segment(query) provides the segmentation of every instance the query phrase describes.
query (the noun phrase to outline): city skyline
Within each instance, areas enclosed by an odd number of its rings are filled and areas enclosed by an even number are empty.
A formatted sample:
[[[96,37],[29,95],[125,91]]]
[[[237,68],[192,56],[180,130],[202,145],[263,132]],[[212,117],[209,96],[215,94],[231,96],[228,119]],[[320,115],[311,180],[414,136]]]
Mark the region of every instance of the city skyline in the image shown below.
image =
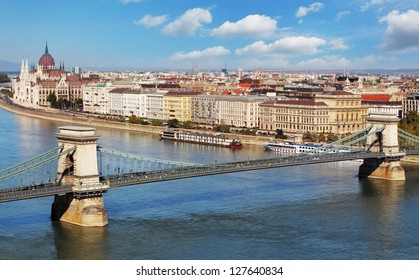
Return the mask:
[[[0,47],[0,60],[20,63],[22,57],[27,57],[30,63],[36,65],[44,50],[46,41],[57,66],[64,62],[67,68],[77,66],[87,69],[92,68],[138,70],[185,70],[197,66],[201,69],[221,69],[226,65],[229,70],[238,69],[321,70],[394,69],[419,68],[419,3],[413,0],[401,1],[388,0],[312,1],[297,1],[287,2],[268,0],[261,0],[256,3],[233,0],[229,1],[196,1],[186,0],[179,3],[167,0],[102,0],[55,2],[49,0],[38,2],[26,1],[9,1],[2,4],[3,12],[0,22],[6,29],[5,41]]]

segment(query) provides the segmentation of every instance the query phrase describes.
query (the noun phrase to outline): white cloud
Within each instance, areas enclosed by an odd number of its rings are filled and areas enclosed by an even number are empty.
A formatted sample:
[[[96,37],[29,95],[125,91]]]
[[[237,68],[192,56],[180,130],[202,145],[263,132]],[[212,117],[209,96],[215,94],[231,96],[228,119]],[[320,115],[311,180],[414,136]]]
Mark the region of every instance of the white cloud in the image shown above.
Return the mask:
[[[157,16],[145,15],[140,19],[136,21],[133,22],[134,24],[141,25],[147,28],[159,26],[160,25],[167,21],[168,17],[167,15]]]
[[[242,19],[236,22],[232,22],[226,21],[219,27],[212,30],[211,35],[218,37],[226,38],[239,37],[254,37],[258,38],[271,36],[276,29],[277,20],[273,19],[268,16],[255,14],[256,15],[249,15]]]
[[[298,68],[305,69],[327,70],[332,69],[343,69],[344,65],[348,66],[349,64],[350,66],[350,61],[345,58],[337,56],[323,56],[325,57],[321,57],[303,61],[299,62],[297,65]]]
[[[409,10],[404,13],[394,10],[379,20],[380,23],[386,23],[387,27],[384,36],[384,41],[382,45],[382,49],[386,51],[406,51],[419,50],[419,11],[413,10]]]
[[[345,50],[349,48],[347,45],[345,45],[343,38],[335,38],[337,39],[332,39],[329,43],[331,51],[332,50]]]
[[[342,11],[337,14],[335,19],[338,21],[347,16],[350,14],[350,11]]]
[[[140,3],[144,1],[145,0],[120,0],[120,2],[124,3],[122,4],[136,3]]]
[[[181,16],[174,21],[166,25],[163,29],[163,34],[170,35],[174,36],[179,35],[184,35],[193,36],[198,29],[202,27],[203,24],[212,22],[212,16],[209,10],[204,9],[200,8],[194,8],[188,10]]]
[[[298,36],[296,37],[288,37],[282,38],[270,44],[266,44],[266,43],[262,41],[258,41],[241,49],[238,49],[234,52],[238,55],[249,55],[247,54],[255,55],[278,56],[288,56],[309,55],[318,53],[318,47],[326,44],[325,40],[319,38],[313,37],[308,37]]]
[[[379,5],[383,4],[387,2],[391,2],[395,0],[367,0],[369,1],[365,1],[361,6],[361,11],[365,12],[366,11],[372,7],[372,6]]]
[[[326,70],[333,70],[346,68],[346,70],[353,71],[357,69],[387,68],[389,68],[388,66],[397,61],[394,57],[385,56],[369,55],[363,57],[355,58],[350,60],[346,58],[333,55],[325,56],[303,61],[300,61],[296,66],[301,69]]]
[[[175,54],[171,56],[172,61],[173,60],[180,60],[195,59],[208,58],[212,58],[220,56],[224,56],[230,54],[229,50],[222,46],[218,46],[214,47],[208,48],[207,49],[200,51],[194,51],[186,53],[182,52],[175,53]]]
[[[316,2],[309,5],[311,6],[308,7],[300,6],[297,11],[296,13],[296,17],[303,17],[307,15],[308,13],[313,12],[317,12],[324,8],[325,7],[324,3]]]

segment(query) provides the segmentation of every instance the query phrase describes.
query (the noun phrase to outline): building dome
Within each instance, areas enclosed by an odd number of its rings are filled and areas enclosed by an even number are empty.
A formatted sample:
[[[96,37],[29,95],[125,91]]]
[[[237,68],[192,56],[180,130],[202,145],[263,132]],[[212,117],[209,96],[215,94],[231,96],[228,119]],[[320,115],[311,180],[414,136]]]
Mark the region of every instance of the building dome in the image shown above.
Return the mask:
[[[55,66],[55,62],[52,56],[48,53],[48,48],[46,44],[45,52],[41,57],[39,60],[38,65],[44,68],[54,68]]]

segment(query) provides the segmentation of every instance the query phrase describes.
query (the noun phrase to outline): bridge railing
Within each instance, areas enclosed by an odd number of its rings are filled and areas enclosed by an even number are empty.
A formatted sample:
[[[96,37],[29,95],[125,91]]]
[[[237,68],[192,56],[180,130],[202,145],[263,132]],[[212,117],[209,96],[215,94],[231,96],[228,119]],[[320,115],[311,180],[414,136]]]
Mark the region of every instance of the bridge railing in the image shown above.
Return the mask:
[[[56,181],[43,184],[33,185],[22,187],[13,188],[0,190],[0,202],[5,202],[25,199],[41,197],[68,193],[72,191],[72,186],[66,185],[68,186],[62,185]]]
[[[160,181],[211,175],[262,169],[282,167],[327,162],[343,161],[348,160],[371,158],[384,158],[387,156],[383,153],[363,152],[354,152],[350,153],[331,153],[304,155],[275,158],[251,160],[235,162],[220,163],[206,164],[201,166],[173,168],[144,172],[121,174],[113,176],[102,177],[101,180],[108,182],[112,188],[115,187]]]

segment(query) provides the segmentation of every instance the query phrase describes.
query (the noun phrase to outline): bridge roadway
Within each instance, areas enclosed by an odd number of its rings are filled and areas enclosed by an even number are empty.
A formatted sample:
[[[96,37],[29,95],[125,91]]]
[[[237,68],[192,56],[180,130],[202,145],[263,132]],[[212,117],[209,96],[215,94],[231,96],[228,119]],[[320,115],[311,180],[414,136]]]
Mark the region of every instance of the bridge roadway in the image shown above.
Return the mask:
[[[181,167],[142,172],[119,174],[100,178],[101,182],[113,188],[126,186],[171,180],[213,175],[262,169],[321,163],[343,161],[371,158],[381,158],[388,157],[384,153],[364,152],[346,152],[344,153],[327,153],[281,157],[266,159],[259,159],[243,161],[222,163],[206,164],[198,165],[194,167]],[[58,182],[50,182],[45,184],[11,188],[0,190],[0,203],[18,200],[42,197],[68,193],[72,192],[77,193],[77,188],[70,185],[62,185]],[[399,158],[403,157],[404,153],[397,153],[389,157]],[[107,191],[107,188],[98,191]]]
[[[211,164],[205,164],[200,166],[164,169],[155,171],[138,173],[130,173],[122,175],[115,175],[102,178],[102,180],[107,180],[111,188],[132,185],[178,179],[214,175],[263,169],[302,165],[321,163],[343,161],[370,158],[382,158],[387,156],[383,153],[363,152],[350,152],[348,153],[332,153],[312,154],[264,159],[259,159],[243,161]],[[400,153],[394,156],[398,157],[405,154]]]

